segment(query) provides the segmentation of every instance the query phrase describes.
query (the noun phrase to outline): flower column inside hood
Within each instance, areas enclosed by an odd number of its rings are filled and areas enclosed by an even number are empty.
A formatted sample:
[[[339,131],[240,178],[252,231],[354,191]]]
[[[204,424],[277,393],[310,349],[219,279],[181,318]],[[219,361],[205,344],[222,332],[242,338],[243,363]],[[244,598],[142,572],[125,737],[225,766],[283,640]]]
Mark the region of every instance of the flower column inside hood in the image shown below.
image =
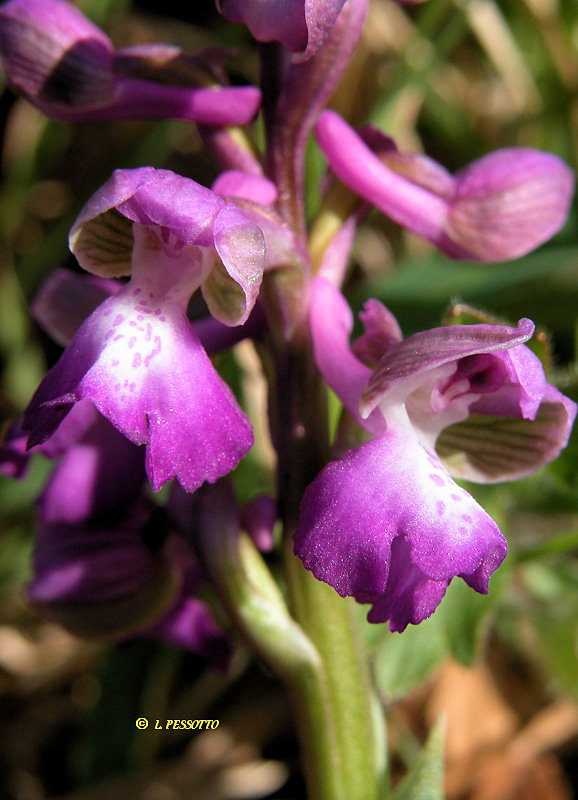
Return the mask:
[[[191,294],[200,286],[210,310],[221,321],[234,326],[245,322],[255,302],[261,281],[264,259],[264,242],[261,230],[230,203],[195,182],[161,169],[118,170],[87,204],[71,231],[71,246],[81,265],[95,274],[111,278],[130,273],[130,279],[120,291],[100,305],[80,327],[63,356],[44,379],[25,413],[24,427],[31,431],[29,445],[40,443],[50,436],[75,403],[86,397],[134,444],[146,444],[146,470],[155,491],[174,476],[187,491],[193,491],[205,481],[213,482],[231,470],[252,445],[252,428],[227,386],[214,369],[185,314]]]
[[[459,425],[472,414],[510,418],[523,426],[515,449],[509,436],[488,430],[489,480],[523,476],[554,458],[566,443],[577,407],[545,381],[540,362],[523,344],[534,333],[530,320],[520,320],[517,328],[488,325],[455,326],[425,331],[402,341],[393,317],[376,300],[366,306],[364,317],[367,332],[357,343],[356,351],[378,363],[374,371],[359,360],[348,344],[352,326],[351,312],[338,290],[322,277],[315,282],[312,295],[312,323],[316,358],[323,375],[352,415],[375,437],[326,467],[307,490],[302,504],[300,524],[295,535],[295,549],[306,567],[341,594],[372,605],[368,619],[373,622],[389,621],[391,630],[401,631],[410,623],[419,623],[435,610],[452,578],[460,575],[473,589],[486,594],[490,577],[506,555],[507,545],[496,524],[466,491],[457,485],[435,451],[435,443],[443,428]],[[462,476],[482,480],[479,468],[468,473],[462,468]],[[497,476],[496,462],[503,468]]]

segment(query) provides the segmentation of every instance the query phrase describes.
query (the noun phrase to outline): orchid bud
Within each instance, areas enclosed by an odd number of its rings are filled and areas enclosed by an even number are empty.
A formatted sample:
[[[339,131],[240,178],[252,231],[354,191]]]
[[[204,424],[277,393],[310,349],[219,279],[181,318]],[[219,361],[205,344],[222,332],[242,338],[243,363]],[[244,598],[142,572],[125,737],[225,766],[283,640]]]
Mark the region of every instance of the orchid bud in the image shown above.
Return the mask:
[[[188,120],[207,125],[226,125],[245,124],[253,119],[260,104],[260,92],[254,87],[219,87],[214,84],[197,88],[179,85],[175,86],[131,75],[130,61],[141,64],[144,55],[141,48],[132,58],[129,50],[116,54],[108,37],[73,5],[65,0],[10,0],[0,8],[0,55],[7,78],[14,88],[50,117],[69,122],[138,118],[161,119],[168,118]],[[151,56],[149,73],[154,76],[154,60]],[[163,78],[162,63],[157,70]],[[159,54],[156,46],[151,54]]]
[[[451,257],[488,262],[518,258],[530,252],[552,237],[563,225],[567,217],[573,193],[574,179],[572,171],[556,155],[527,148],[510,148],[496,151],[472,163],[453,176],[426,156],[400,154],[390,140],[373,131],[358,135],[334,111],[324,111],[316,127],[317,139],[335,175],[351,189],[401,225],[430,242]]]

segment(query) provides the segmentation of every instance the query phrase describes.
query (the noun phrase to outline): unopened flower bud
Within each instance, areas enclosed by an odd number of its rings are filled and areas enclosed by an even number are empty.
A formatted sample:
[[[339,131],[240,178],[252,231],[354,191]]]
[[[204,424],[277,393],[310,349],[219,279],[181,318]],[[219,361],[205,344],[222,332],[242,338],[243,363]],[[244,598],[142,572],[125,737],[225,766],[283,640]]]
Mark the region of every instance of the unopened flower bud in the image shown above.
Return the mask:
[[[490,262],[517,258],[530,252],[552,237],[565,223],[572,198],[574,179],[572,171],[556,155],[527,148],[509,148],[496,151],[472,163],[453,176],[426,156],[400,154],[392,142],[373,130],[359,135],[333,111],[324,111],[317,125],[317,138],[334,174],[350,188],[399,224],[430,242],[447,254],[455,258]]]
[[[201,124],[219,126],[245,124],[254,118],[260,103],[260,91],[253,87],[220,87],[214,83],[200,88],[180,85],[166,85],[162,64],[158,70],[161,81],[155,81],[154,59],[150,59],[150,80],[132,76],[129,68],[130,50],[116,53],[108,37],[73,5],[65,0],[10,0],[0,8],[0,57],[9,82],[32,103],[50,117],[69,122],[140,118],[183,119]],[[140,64],[144,57],[139,50],[132,58]]]

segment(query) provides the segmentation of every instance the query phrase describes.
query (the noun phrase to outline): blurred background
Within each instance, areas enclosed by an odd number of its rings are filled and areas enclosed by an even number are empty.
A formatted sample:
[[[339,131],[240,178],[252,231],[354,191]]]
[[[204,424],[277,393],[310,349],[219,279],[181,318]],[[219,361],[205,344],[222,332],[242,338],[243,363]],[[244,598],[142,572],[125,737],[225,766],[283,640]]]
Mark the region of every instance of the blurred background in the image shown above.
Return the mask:
[[[34,502],[52,466],[37,455],[24,481],[0,478],[0,800],[92,799],[184,800],[303,799],[305,795],[289,709],[280,686],[238,643],[230,674],[215,674],[197,657],[138,638],[118,645],[82,642],[39,616],[24,603],[34,532]],[[510,556],[493,579],[491,596],[482,598],[456,581],[433,618],[399,636],[376,626],[364,626],[379,691],[387,707],[392,775],[397,779],[412,762],[440,714],[446,717],[446,792],[449,800],[567,800],[578,795],[578,446],[576,435],[559,460],[530,479],[494,487],[467,487],[498,522],[511,544]],[[497,147],[530,146],[554,152],[575,168],[578,158],[578,4],[573,0],[434,0],[413,7],[372,0],[365,38],[332,105],[357,124],[369,120],[395,138],[401,149],[425,152],[453,171]],[[78,269],[67,248],[67,231],[82,205],[116,167],[163,166],[209,185],[216,173],[193,126],[175,122],[126,122],[74,125],[50,121],[3,85],[0,100],[0,414],[5,425],[18,418],[45,371],[61,353],[29,316],[27,306],[53,268]],[[369,217],[359,234],[348,294],[357,309],[368,296],[378,297],[393,310],[406,334],[441,323],[451,304],[465,303],[512,323],[524,315],[534,320],[540,333],[538,348],[552,382],[577,401],[576,341],[578,301],[578,222],[574,213],[558,236],[531,256],[506,264],[476,265],[453,262],[376,215]],[[172,42],[190,51],[221,43],[239,50],[228,63],[232,82],[258,82],[258,61],[248,34],[217,15],[212,0],[190,4],[100,0],[77,3],[119,46],[154,41]],[[135,718],[220,719],[219,728],[210,732],[136,730]],[[314,146],[309,157],[308,203],[312,215],[319,203],[318,180],[325,166]],[[247,347],[235,357],[245,375],[255,368]],[[249,466],[236,477],[241,485],[252,480]],[[262,390],[258,370],[251,385],[256,395]]]

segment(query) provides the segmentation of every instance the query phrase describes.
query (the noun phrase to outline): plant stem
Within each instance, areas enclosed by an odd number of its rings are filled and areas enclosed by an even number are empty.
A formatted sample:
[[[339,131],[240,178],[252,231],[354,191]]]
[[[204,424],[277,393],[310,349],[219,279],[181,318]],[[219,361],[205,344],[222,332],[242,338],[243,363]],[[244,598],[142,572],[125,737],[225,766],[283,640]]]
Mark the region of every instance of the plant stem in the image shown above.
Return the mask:
[[[205,485],[197,493],[192,505],[195,522],[193,540],[196,551],[235,627],[260,658],[271,668],[285,686],[291,707],[296,716],[297,728],[304,752],[304,766],[311,800],[347,800],[341,789],[336,729],[328,715],[331,711],[327,682],[319,653],[302,629],[289,614],[285,601],[262,557],[248,538],[239,534],[239,524],[234,497],[228,482],[221,481],[213,486]]]
[[[305,489],[328,460],[327,404],[324,387],[315,366],[304,312],[303,291],[300,304],[295,302],[297,285],[271,274],[265,294],[269,310],[285,295],[284,313],[293,308],[292,325],[277,326],[277,332],[283,327],[291,333],[284,341],[279,334],[273,346],[274,382],[272,389],[271,419],[272,437],[277,450],[280,512],[284,528],[284,563],[292,614],[314,645],[320,657],[325,686],[323,703],[324,725],[334,731],[334,753],[331,765],[338,777],[335,795],[328,792],[328,776],[323,773],[328,764],[315,763],[310,741],[314,735],[301,720],[303,708],[295,707],[305,772],[309,781],[310,800],[376,800],[383,797],[383,781],[385,745],[374,724],[375,702],[352,601],[341,599],[332,588],[318,581],[304,569],[292,551],[292,535],[298,523],[299,505]]]
[[[279,511],[283,525],[283,556],[291,613],[318,656],[315,697],[307,697],[308,689],[298,675],[292,690],[302,702],[293,704],[304,772],[308,786],[308,800],[378,800],[383,797],[384,744],[377,733],[374,696],[352,605],[306,571],[292,551],[292,537],[297,525],[303,492],[329,460],[329,445],[326,390],[314,360],[308,320],[309,268],[302,269],[282,268],[267,272],[261,294],[269,324],[270,349],[264,365],[269,374],[271,436],[277,455]],[[291,65],[279,45],[266,45],[261,47],[263,104],[267,144],[265,160],[267,174],[279,191],[277,210],[303,244],[307,240],[303,194],[306,139],[316,117],[337,84],[360,33],[365,10],[364,3],[352,3],[319,54],[304,65]],[[321,752],[316,737],[320,737],[327,749]]]

